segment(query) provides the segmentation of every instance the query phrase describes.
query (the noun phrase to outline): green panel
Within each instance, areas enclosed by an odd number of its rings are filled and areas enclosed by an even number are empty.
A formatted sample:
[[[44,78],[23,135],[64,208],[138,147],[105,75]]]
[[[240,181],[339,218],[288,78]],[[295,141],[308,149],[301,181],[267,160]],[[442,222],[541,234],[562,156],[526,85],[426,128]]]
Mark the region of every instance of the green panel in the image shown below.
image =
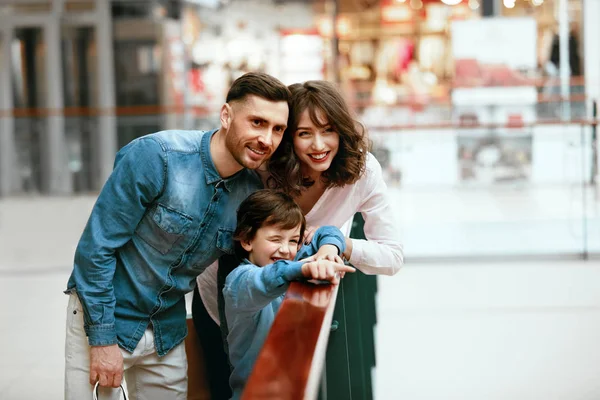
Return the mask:
[[[343,293],[346,283],[342,282],[339,289],[333,316],[333,324],[337,323],[338,328],[330,333],[326,357],[325,373],[326,375],[326,396],[321,396],[322,399],[352,399],[352,397],[349,368],[348,345],[345,312],[345,305]]]
[[[340,285],[333,319],[338,325],[337,330],[331,332],[326,356],[325,383],[320,398],[366,400],[372,399],[372,391],[371,370],[375,365],[374,326],[376,322],[376,304],[375,299],[377,288],[376,277],[366,275],[358,271],[353,274],[347,274]],[[351,238],[364,239],[364,221],[361,215],[357,213],[354,219],[351,234]]]

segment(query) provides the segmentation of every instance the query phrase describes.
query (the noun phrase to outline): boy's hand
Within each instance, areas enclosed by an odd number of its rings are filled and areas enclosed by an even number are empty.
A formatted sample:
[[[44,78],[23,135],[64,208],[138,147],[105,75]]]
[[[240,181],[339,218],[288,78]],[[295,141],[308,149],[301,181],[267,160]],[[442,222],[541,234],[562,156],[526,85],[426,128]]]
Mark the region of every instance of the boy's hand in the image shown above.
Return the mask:
[[[337,246],[329,244],[325,244],[319,248],[318,252],[312,256],[306,258],[301,260],[302,261],[306,262],[323,260],[327,260],[342,263],[343,265],[343,260],[338,255],[339,250],[338,250]]]
[[[340,279],[340,274],[348,272],[355,272],[354,267],[347,266],[342,263],[323,259],[316,261],[311,261],[302,265],[302,272],[304,276],[310,279],[314,279],[328,281],[334,284],[338,284]]]

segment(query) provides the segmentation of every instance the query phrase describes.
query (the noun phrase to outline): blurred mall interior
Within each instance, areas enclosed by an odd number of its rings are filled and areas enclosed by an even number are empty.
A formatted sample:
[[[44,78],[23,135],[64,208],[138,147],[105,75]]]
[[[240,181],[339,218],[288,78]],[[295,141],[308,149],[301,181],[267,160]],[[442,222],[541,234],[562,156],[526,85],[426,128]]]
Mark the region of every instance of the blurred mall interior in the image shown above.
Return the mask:
[[[288,84],[311,79],[336,81],[373,141],[372,151],[384,168],[388,185],[401,203],[397,210],[411,255],[421,257],[514,255],[589,255],[600,251],[600,231],[597,216],[598,197],[595,105],[600,93],[600,51],[598,47],[600,6],[599,0],[310,0],[74,1],[2,0],[0,10],[0,197],[91,195],[96,194],[111,171],[115,152],[134,138],[164,129],[210,129],[217,126],[217,115],[231,81],[246,71],[258,70],[273,74]],[[433,248],[427,243],[432,231],[437,232],[440,245]],[[548,240],[531,242],[522,238],[543,235]]]
[[[498,311],[505,320],[502,328],[490,322],[484,334],[505,340],[502,329],[517,326],[528,311],[543,319],[559,308],[559,317],[538,324],[551,330],[569,323],[600,334],[600,288],[595,263],[600,252],[600,178],[598,170],[597,103],[600,99],[600,0],[0,0],[0,249],[0,280],[4,281],[2,302],[35,282],[30,309],[34,313],[47,278],[58,295],[71,267],[73,252],[96,195],[112,169],[115,152],[136,137],[166,129],[217,129],[218,113],[231,82],[246,71],[265,71],[287,84],[321,78],[337,83],[359,120],[366,126],[392,196],[406,255],[406,272],[382,284],[381,298],[388,300],[379,310],[381,342],[395,343],[394,331],[409,320],[421,327],[401,333],[407,341],[423,340],[421,328],[430,332],[450,329],[459,348],[468,349],[465,332],[472,332],[478,311],[491,318]],[[393,397],[394,377],[378,378],[380,399],[600,399],[600,386],[582,377],[599,373],[600,352],[585,346],[558,360],[579,368],[536,375],[537,382],[560,385],[559,376],[570,381],[553,392],[503,391],[524,377],[516,375],[487,393],[494,379],[482,378],[469,396],[458,383],[445,382],[448,396],[426,389],[431,372],[420,375],[407,363],[399,365],[409,382]],[[546,351],[562,340],[586,346],[594,342],[564,330],[537,350],[536,362],[549,367]],[[527,352],[539,332],[533,322],[521,331],[505,332],[522,352]],[[393,356],[421,361],[427,345],[410,346],[406,343]],[[41,379],[52,368],[61,386],[61,363],[40,366],[31,360],[17,365],[25,372],[36,364]],[[16,377],[0,384],[0,398],[9,398],[27,379]],[[382,352],[379,364],[393,370],[396,361]],[[453,325],[452,315],[467,318],[469,323]],[[435,317],[455,306],[443,324]],[[507,358],[505,372],[521,363]],[[17,312],[2,310],[4,316],[17,319]],[[441,275],[451,286],[436,285]],[[60,347],[63,333],[52,336]],[[18,338],[4,329],[2,338]],[[475,345],[490,346],[481,336]],[[432,289],[430,298],[417,288]],[[54,305],[62,313],[62,297]],[[11,372],[11,365],[4,363],[1,370]],[[531,334],[531,342],[517,339]],[[460,359],[458,351],[446,356]],[[20,324],[25,331],[35,324]]]

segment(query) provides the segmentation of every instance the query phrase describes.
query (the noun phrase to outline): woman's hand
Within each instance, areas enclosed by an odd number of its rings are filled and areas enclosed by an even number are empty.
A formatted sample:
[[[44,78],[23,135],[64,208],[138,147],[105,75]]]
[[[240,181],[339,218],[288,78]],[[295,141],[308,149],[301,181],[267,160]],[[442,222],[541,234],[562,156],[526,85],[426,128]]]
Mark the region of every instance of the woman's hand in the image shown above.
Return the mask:
[[[311,242],[314,235],[319,226],[306,226],[304,234],[304,237],[302,242],[306,245],[307,245]]]
[[[321,246],[315,255],[313,256],[315,261],[323,260],[336,261],[341,259],[338,254],[339,250],[337,246],[330,244],[326,244]]]

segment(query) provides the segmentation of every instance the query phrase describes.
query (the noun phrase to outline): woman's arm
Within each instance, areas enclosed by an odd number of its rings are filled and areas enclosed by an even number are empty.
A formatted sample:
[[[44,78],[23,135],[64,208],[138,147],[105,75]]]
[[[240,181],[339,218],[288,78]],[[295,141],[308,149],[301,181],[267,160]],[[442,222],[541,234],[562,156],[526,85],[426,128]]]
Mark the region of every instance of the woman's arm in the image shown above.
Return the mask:
[[[374,274],[395,275],[403,264],[403,247],[399,238],[399,228],[396,223],[387,188],[383,178],[381,167],[373,155],[369,155],[367,162],[367,170],[365,174],[357,184],[363,185],[360,191],[362,197],[361,202],[357,211],[361,213],[365,221],[364,232],[367,240],[355,239],[349,239],[344,254],[345,258],[358,269],[367,274]]]

